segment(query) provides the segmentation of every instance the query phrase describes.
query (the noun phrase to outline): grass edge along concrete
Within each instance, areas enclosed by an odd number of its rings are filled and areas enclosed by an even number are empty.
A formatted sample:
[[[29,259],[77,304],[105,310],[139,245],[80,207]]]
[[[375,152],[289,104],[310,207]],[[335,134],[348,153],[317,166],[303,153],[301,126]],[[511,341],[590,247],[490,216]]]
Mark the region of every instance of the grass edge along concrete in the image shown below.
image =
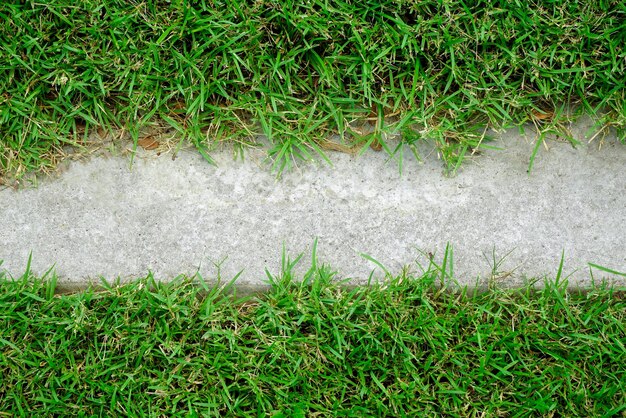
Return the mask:
[[[600,133],[613,126],[623,142],[626,123],[624,100],[625,81],[623,1],[573,3],[559,0],[546,7],[533,7],[517,2],[488,2],[388,0],[353,2],[340,0],[330,3],[317,0],[306,4],[290,0],[245,2],[225,0],[218,8],[211,2],[165,2],[137,5],[121,0],[85,1],[77,6],[68,0],[42,2],[0,3],[0,144],[0,176],[21,176],[31,172],[51,169],[67,152],[67,148],[88,149],[90,132],[126,131],[135,146],[155,147],[154,139],[139,137],[143,127],[157,122],[178,134],[177,142],[193,144],[209,163],[213,147],[225,140],[243,147],[255,144],[260,133],[269,140],[273,170],[280,172],[296,163],[338,148],[352,150],[372,148],[395,154],[425,138],[435,141],[440,156],[448,168],[454,170],[467,154],[484,147],[486,127],[499,128],[533,122],[539,131],[536,150],[548,133],[574,140],[564,127],[572,116],[566,111],[571,105],[597,119]],[[358,124],[365,119],[373,125],[373,132],[361,130]]]
[[[0,369],[3,373],[0,401],[0,411],[39,416],[72,412],[91,415],[152,414],[207,416],[218,414],[296,416],[318,413],[330,416],[404,416],[452,414],[463,416],[486,414],[601,416],[620,414],[626,406],[626,358],[624,326],[626,319],[625,291],[599,286],[584,292],[568,292],[564,278],[545,281],[545,287],[508,290],[493,288],[486,292],[448,292],[437,284],[443,275],[440,265],[421,277],[400,276],[366,286],[347,288],[333,281],[333,270],[312,260],[311,270],[299,280],[291,274],[295,261],[286,257],[281,275],[267,274],[271,289],[261,294],[233,297],[226,288],[183,277],[171,283],[158,282],[151,276],[118,286],[103,283],[104,290],[92,288],[70,295],[55,295],[53,275],[44,280],[28,274],[15,280],[0,279]]]

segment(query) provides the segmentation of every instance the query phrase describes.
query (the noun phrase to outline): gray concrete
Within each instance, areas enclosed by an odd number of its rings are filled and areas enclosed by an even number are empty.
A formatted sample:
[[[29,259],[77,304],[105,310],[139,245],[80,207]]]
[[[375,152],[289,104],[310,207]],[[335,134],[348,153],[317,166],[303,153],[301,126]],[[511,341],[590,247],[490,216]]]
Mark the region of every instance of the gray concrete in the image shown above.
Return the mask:
[[[505,285],[519,286],[525,277],[554,276],[563,250],[565,254],[565,272],[574,286],[589,284],[589,262],[626,272],[626,148],[610,137],[587,144],[583,134],[590,124],[581,122],[571,129],[585,143],[576,149],[567,143],[552,141],[540,149],[532,174],[526,174],[534,133],[524,137],[516,131],[505,132],[495,144],[504,149],[469,158],[454,178],[442,176],[442,165],[432,147],[424,147],[420,163],[406,151],[403,176],[398,175],[397,164],[382,153],[369,152],[360,157],[332,153],[333,168],[322,163],[302,165],[277,180],[263,163],[263,150],[249,151],[244,162],[233,160],[231,151],[214,153],[218,168],[207,164],[196,152],[181,152],[174,162],[171,156],[142,151],[130,170],[128,158],[99,158],[72,164],[59,178],[42,182],[36,189],[0,190],[0,257],[7,272],[15,277],[21,274],[32,250],[34,271],[41,273],[54,264],[63,286],[80,285],[91,279],[144,276],[149,269],[161,280],[198,270],[209,279],[215,278],[215,263],[221,263],[222,277],[229,278],[244,268],[239,285],[253,287],[265,282],[264,268],[278,273],[283,242],[291,256],[305,252],[303,270],[307,265],[312,242],[317,236],[319,258],[359,284],[376,266],[359,255],[368,253],[396,274],[405,264],[417,272],[430,253],[439,261],[448,241],[454,249],[454,272],[459,283],[470,284],[493,277],[494,248],[496,261],[511,252],[497,268],[495,278]],[[608,277],[624,284],[624,276]]]

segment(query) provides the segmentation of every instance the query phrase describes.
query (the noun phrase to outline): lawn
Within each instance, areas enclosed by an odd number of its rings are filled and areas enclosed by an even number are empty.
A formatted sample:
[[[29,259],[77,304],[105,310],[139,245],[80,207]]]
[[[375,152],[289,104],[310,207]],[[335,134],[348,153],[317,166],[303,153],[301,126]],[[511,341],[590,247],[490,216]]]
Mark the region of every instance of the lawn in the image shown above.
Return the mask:
[[[272,169],[279,173],[300,159],[325,158],[330,150],[361,152],[369,148],[393,154],[415,149],[418,140],[433,140],[446,167],[456,169],[467,153],[486,145],[486,129],[534,124],[538,147],[545,136],[555,134],[577,143],[564,127],[583,113],[596,119],[598,132],[610,129],[626,144],[626,4],[622,1],[539,0],[535,2],[402,0],[353,1],[231,0],[199,1],[71,0],[0,1],[0,180],[51,170],[69,151],[88,152],[94,138],[126,132],[133,146],[151,147],[142,137],[142,128],[153,125],[173,131],[181,145],[191,144],[210,162],[213,148],[224,142],[244,149],[267,137]],[[570,292],[560,273],[552,280],[539,279],[523,289],[476,292],[441,285],[447,269],[433,263],[420,274],[410,272],[362,287],[346,287],[329,266],[318,264],[314,254],[310,270],[302,277],[293,276],[294,261],[284,260],[280,274],[267,273],[269,291],[237,296],[233,282],[216,285],[198,275],[162,282],[150,275],[125,284],[106,284],[70,294],[59,294],[55,272],[36,278],[28,268],[18,279],[0,275],[0,416],[335,416],[626,416],[626,290],[599,285],[581,292]]]
[[[626,141],[626,4],[622,1],[543,0],[531,3],[503,1],[367,0],[363,1],[223,0],[208,1],[62,0],[35,1],[9,0],[0,3],[0,176],[18,176],[52,168],[70,148],[87,149],[89,132],[126,132],[136,147],[144,125],[157,124],[175,131],[180,144],[192,144],[209,162],[211,149],[223,140],[243,148],[256,143],[260,134],[269,139],[268,155],[278,173],[299,159],[325,158],[328,150],[364,150],[367,146],[393,154],[413,148],[417,140],[432,139],[447,167],[456,168],[466,153],[484,145],[486,127],[498,128],[534,122],[539,139],[553,133],[577,142],[564,128],[569,120],[585,113],[597,119],[599,131],[613,126],[620,140]],[[371,129],[360,129],[362,121],[369,121]]]
[[[513,291],[494,288],[482,293],[441,288],[442,269],[432,263],[421,275],[404,274],[370,286],[347,287],[334,280],[334,272],[327,266],[317,264],[314,256],[311,268],[303,277],[293,277],[294,261],[284,260],[281,275],[268,275],[269,291],[245,297],[230,293],[232,282],[213,287],[200,277],[180,277],[166,285],[151,276],[121,285],[107,285],[72,294],[55,294],[56,278],[52,272],[38,279],[27,270],[21,278],[0,280],[0,416],[42,416],[262,416],[285,417],[324,416],[455,416],[468,417],[491,416],[624,416],[626,409],[626,291],[598,286],[583,292],[567,292],[562,278]]]

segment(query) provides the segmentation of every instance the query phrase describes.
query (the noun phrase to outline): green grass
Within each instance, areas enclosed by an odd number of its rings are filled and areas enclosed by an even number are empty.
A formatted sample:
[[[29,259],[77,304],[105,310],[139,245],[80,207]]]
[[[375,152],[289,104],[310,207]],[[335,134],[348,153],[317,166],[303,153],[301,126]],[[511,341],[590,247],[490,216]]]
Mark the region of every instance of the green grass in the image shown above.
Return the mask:
[[[227,293],[230,287],[211,287],[200,277],[180,278],[169,284],[159,283],[150,276],[130,283],[55,296],[56,279],[52,272],[38,279],[27,270],[22,278],[0,280],[0,416],[263,416],[286,417],[323,416],[460,416],[464,417],[497,416],[533,417],[540,416],[624,416],[626,411],[626,292],[598,286],[586,292],[568,293],[563,279],[514,291],[492,289],[482,293],[448,291],[438,285],[447,269],[433,264],[420,276],[405,274],[371,286],[348,288],[333,280],[332,270],[316,262],[314,255],[311,269],[297,281],[292,272],[296,261],[284,260],[281,275],[269,275],[269,292],[244,298]]]
[[[140,126],[157,121],[177,130],[182,141],[193,143],[210,162],[210,149],[223,140],[244,146],[253,143],[260,132],[270,139],[269,153],[275,170],[282,171],[298,160],[324,154],[323,140],[336,133],[348,144],[381,143],[388,154],[401,153],[425,137],[435,141],[440,154],[449,168],[457,167],[467,152],[484,145],[485,126],[500,127],[535,121],[538,128],[538,144],[549,132],[568,137],[564,124],[569,118],[564,110],[570,106],[600,119],[598,127],[614,126],[622,141],[626,140],[626,4],[622,1],[539,0],[535,2],[436,0],[313,0],[305,2],[289,0],[142,1],[130,0],[41,1],[8,0],[0,2],[0,176],[17,176],[51,167],[67,145],[81,148],[88,133],[99,127],[109,130],[124,127],[136,143]],[[371,135],[359,131],[354,121],[369,117],[376,127]],[[402,140],[390,139],[397,133]]]

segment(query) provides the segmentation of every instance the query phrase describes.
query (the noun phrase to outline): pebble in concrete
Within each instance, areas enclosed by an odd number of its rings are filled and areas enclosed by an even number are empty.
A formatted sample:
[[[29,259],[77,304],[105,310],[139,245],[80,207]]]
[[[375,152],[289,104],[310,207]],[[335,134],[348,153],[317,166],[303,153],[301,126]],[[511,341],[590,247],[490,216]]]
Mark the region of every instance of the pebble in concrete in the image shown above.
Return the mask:
[[[72,164],[59,178],[45,180],[36,188],[0,190],[0,258],[8,275],[20,276],[32,251],[32,270],[41,274],[53,264],[63,287],[82,286],[91,280],[140,277],[151,271],[163,281],[182,273],[200,273],[208,279],[215,279],[217,263],[225,280],[243,270],[238,285],[252,287],[265,284],[265,269],[279,273],[282,245],[292,257],[304,252],[300,272],[307,269],[313,241],[318,238],[318,260],[328,263],[344,277],[353,277],[356,284],[366,280],[376,264],[360,256],[367,253],[395,274],[405,266],[418,273],[431,255],[440,261],[447,243],[453,248],[454,274],[460,284],[474,285],[478,277],[483,281],[494,277],[500,284],[518,286],[528,277],[554,276],[564,253],[564,272],[575,287],[590,284],[589,262],[626,272],[626,147],[612,137],[586,143],[584,122],[571,128],[583,144],[575,148],[566,142],[550,141],[539,150],[532,173],[527,173],[534,137],[530,131],[527,138],[515,130],[499,134],[494,144],[502,150],[488,150],[467,159],[454,177],[443,175],[442,165],[432,148],[425,146],[418,162],[407,150],[400,176],[397,163],[382,152],[368,152],[357,158],[344,154],[331,154],[332,164],[303,164],[277,179],[263,163],[263,150],[248,151],[243,162],[232,158],[232,152],[224,151],[213,154],[218,166],[209,165],[195,152],[181,152],[174,161],[169,155],[157,157],[153,151],[139,154],[130,168],[128,158],[99,158]],[[624,284],[624,277],[594,270],[595,278],[607,277]]]

